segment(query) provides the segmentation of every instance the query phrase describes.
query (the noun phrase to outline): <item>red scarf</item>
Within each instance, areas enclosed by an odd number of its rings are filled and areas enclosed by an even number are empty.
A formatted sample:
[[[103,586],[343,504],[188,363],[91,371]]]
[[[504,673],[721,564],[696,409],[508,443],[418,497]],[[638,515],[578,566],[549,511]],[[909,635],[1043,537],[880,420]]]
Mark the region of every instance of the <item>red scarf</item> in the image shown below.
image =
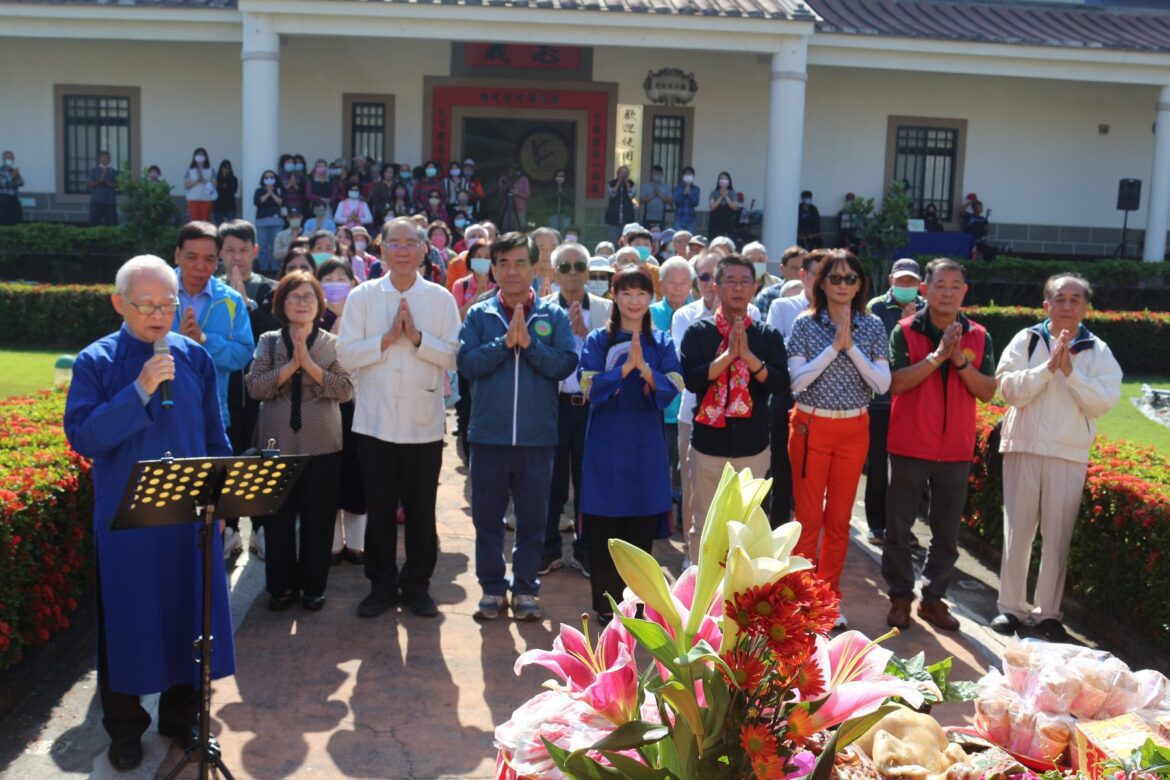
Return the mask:
[[[713,384],[709,386],[696,412],[695,421],[715,428],[725,428],[727,417],[746,418],[751,416],[753,405],[749,390],[750,372],[747,364],[742,358],[736,358],[728,369],[719,375]],[[721,342],[716,352],[717,357],[727,349],[733,324],[725,318],[721,310],[716,312],[714,322],[722,338]],[[751,324],[750,317],[745,316],[744,321],[745,328]]]

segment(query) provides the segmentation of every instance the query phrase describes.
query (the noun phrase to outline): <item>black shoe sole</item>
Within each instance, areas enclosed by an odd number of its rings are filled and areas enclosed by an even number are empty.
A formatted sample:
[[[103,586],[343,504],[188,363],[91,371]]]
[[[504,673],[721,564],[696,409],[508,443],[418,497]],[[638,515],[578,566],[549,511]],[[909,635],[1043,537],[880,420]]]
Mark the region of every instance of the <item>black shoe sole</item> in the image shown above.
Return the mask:
[[[326,600],[324,596],[319,596],[317,597],[307,597],[302,599],[302,609],[313,612],[320,611],[325,604]]]
[[[372,603],[364,601],[360,604],[357,610],[358,616],[364,618],[374,618],[380,616],[398,604],[397,599],[389,599]]]
[[[143,757],[143,753],[140,739],[132,742],[128,741],[111,744],[107,751],[107,756],[110,764],[117,771],[122,772],[131,771],[140,765]]]

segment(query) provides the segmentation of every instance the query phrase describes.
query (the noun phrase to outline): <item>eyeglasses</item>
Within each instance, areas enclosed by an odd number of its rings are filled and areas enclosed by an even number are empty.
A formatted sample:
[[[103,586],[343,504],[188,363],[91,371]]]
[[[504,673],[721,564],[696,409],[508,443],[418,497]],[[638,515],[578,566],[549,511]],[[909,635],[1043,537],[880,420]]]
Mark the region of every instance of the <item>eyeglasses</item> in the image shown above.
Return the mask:
[[[728,287],[743,287],[755,285],[755,279],[748,277],[726,277],[721,281],[717,283],[721,286]]]
[[[853,273],[844,274],[834,273],[826,274],[826,279],[830,285],[837,286],[845,285],[850,286],[858,283],[860,278],[857,274]]]
[[[390,241],[385,244],[390,250],[395,252],[400,251],[407,251],[412,252],[417,251],[422,245],[416,241],[396,242],[398,241]]]
[[[698,274],[698,281],[705,283],[710,282],[715,276],[711,273],[702,273]]]
[[[588,270],[588,264],[584,261],[578,261],[571,263],[561,263],[557,265],[556,269],[559,273],[566,274],[571,272],[569,271],[584,272]]]
[[[286,301],[291,302],[294,304],[309,304],[314,302],[318,299],[314,293],[307,293],[303,294],[291,294],[286,297]]]
[[[174,301],[162,304],[140,303],[136,303],[128,301],[129,305],[137,311],[141,316],[151,316],[156,313],[160,313],[168,317],[173,316],[178,307],[178,302]]]

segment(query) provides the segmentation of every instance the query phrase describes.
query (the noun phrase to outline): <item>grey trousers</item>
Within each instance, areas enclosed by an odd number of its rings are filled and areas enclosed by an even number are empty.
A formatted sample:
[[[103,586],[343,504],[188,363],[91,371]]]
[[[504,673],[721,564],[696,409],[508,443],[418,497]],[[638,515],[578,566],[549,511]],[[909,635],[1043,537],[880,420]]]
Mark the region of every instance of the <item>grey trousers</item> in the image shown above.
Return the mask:
[[[913,526],[924,489],[930,486],[930,504],[928,518],[931,531],[931,538],[923,574],[922,600],[927,603],[944,599],[958,557],[957,542],[966,496],[970,462],[937,462],[890,454],[890,478],[886,501],[886,526],[881,567],[882,574],[887,584],[890,598],[914,599],[915,576],[911,543]]]

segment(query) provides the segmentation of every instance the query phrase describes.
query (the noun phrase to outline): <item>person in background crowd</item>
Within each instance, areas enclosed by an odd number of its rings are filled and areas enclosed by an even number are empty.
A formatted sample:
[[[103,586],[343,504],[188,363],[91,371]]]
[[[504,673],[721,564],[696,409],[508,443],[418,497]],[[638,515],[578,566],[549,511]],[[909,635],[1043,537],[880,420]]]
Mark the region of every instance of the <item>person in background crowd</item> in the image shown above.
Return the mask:
[[[615,248],[613,243],[609,241],[602,241],[595,246],[594,255],[606,258],[611,258],[615,253]]]
[[[681,180],[675,187],[672,197],[674,204],[674,226],[676,230],[687,234],[688,241],[696,228],[696,211],[701,198],[700,188],[694,183],[695,177],[695,171],[693,167],[687,166],[682,169]],[[689,256],[680,251],[676,253],[689,258]]]
[[[330,548],[337,511],[342,470],[342,423],[339,405],[353,397],[353,379],[337,362],[337,337],[318,324],[325,302],[320,285],[310,272],[294,271],[281,278],[273,299],[273,312],[284,327],[261,335],[245,380],[250,394],[261,402],[257,428],[261,442],[275,440],[280,451],[309,456],[304,470],[279,510],[265,519],[267,546],[265,568],[269,610],[287,610],[300,595],[303,610],[318,611],[324,606],[330,559]]]
[[[204,148],[200,147],[195,149],[184,177],[184,186],[189,221],[209,221],[212,217],[212,209],[217,197],[216,180],[211,168],[209,155]]]
[[[455,284],[462,278],[470,273],[469,265],[467,261],[470,248],[475,244],[487,242],[488,231],[480,225],[469,225],[466,230],[462,241],[456,244],[454,249],[458,253],[447,262],[446,277],[446,285],[453,293]]]
[[[311,210],[315,215],[319,208],[324,213],[331,212],[333,207],[331,199],[333,191],[333,182],[330,176],[328,164],[324,159],[317,159],[307,176],[305,194],[308,205],[306,211]]]
[[[706,237],[699,235],[693,235],[688,243],[688,259],[693,260],[707,248],[707,241]]]
[[[615,269],[605,257],[596,256],[590,259],[588,266],[588,279],[586,283],[586,287],[590,294],[607,300],[611,299],[611,284]]]
[[[688,247],[692,234],[687,230],[675,230],[670,243],[673,254],[688,260],[691,260],[691,253]]]
[[[439,164],[433,160],[427,160],[422,169],[423,177],[415,182],[413,188],[413,195],[416,209],[421,212],[426,212],[430,207],[429,202],[432,194],[437,194],[439,198],[439,204],[441,206],[444,196],[442,183],[439,179]]]
[[[237,213],[237,197],[239,193],[239,181],[234,173],[232,164],[230,160],[224,158],[215,177],[215,185],[216,195],[213,203],[212,218],[213,223],[219,225],[236,219]]]
[[[464,179],[467,181],[471,204],[477,207],[484,196],[484,188],[482,183],[476,175],[476,166],[474,160],[467,158],[462,162]]]
[[[421,278],[419,272],[426,250],[426,232],[408,219],[396,218],[382,228],[382,265],[387,271],[381,280],[359,286],[349,295],[341,321],[339,354],[342,365],[355,372],[357,392],[353,429],[356,436],[369,516],[365,536],[365,572],[372,589],[358,607],[359,617],[377,617],[402,599],[417,616],[430,617],[439,613],[428,587],[437,561],[435,506],[442,455],[445,415],[442,389],[447,370],[454,369],[460,324],[456,304],[448,291]],[[404,507],[406,557],[400,572],[397,565],[397,505]]]
[[[427,227],[427,240],[436,255],[441,266],[445,269],[450,259],[455,256],[450,247],[451,243],[451,233],[447,225],[442,220],[437,220],[430,223]]]
[[[405,184],[408,192],[409,197],[413,203],[414,197],[415,180],[414,179],[413,170],[409,164],[403,164],[399,165],[398,180]]]
[[[780,267],[782,278],[784,282],[793,281],[801,281],[802,277],[803,263],[803,258],[807,254],[806,250],[798,245],[793,245],[786,249],[782,255]]]
[[[465,228],[474,223],[477,211],[475,205],[471,203],[469,191],[463,190],[457,193],[455,206],[449,210],[450,224],[453,229],[457,241],[462,238],[462,234]]]
[[[563,168],[554,172],[553,181],[554,188],[550,197],[551,215],[548,221],[548,225],[559,233],[566,232],[573,221],[574,209],[574,194],[567,184],[567,173]]]
[[[448,177],[441,182],[444,195],[443,203],[448,212],[453,212],[459,201],[458,193],[468,193],[469,184],[464,178],[461,164],[456,159],[449,164]]]
[[[573,517],[579,525],[570,565],[589,576],[590,547],[588,526],[581,518],[582,468],[589,417],[588,398],[582,393],[576,372],[572,373],[559,384],[558,441],[554,457],[542,562],[537,574],[544,575],[562,566],[563,560],[560,532],[573,530],[575,524],[563,522],[563,511],[569,496],[570,481],[573,489]],[[545,302],[559,306],[568,314],[578,359],[590,332],[603,327],[610,321],[611,302],[601,297],[591,295],[586,288],[589,258],[586,249],[578,243],[564,243],[554,249],[551,264],[555,268],[557,290],[544,298]]]
[[[764,289],[779,285],[782,280],[767,272],[768,255],[766,247],[761,242],[755,241],[747,244],[743,249],[741,254],[753,263],[753,268],[756,274],[757,285],[753,296],[759,296]],[[765,307],[760,311],[768,311]]]
[[[299,246],[294,243],[282,264],[280,272],[280,278],[290,271],[295,270],[305,270],[315,273],[317,264],[310,251],[308,246]]]
[[[660,266],[671,257],[675,256],[673,245],[674,230],[669,228],[664,230],[654,226],[650,231],[655,238],[656,251],[654,255]]]
[[[383,216],[384,220],[393,218],[413,216],[417,212],[410,194],[409,188],[406,182],[400,180],[393,185],[391,200],[386,211]]]
[[[274,258],[283,258],[286,254],[293,241],[305,234],[302,225],[302,215],[299,209],[295,207],[287,207],[287,227],[276,234],[273,243],[272,253]]]
[[[828,250],[815,250],[805,253],[802,248],[801,272],[802,290],[800,294],[792,297],[779,297],[773,301],[768,311],[767,321],[769,325],[780,332],[786,340],[791,337],[796,318],[810,308],[815,297],[815,288],[817,276],[821,264],[828,254]]]
[[[708,288],[703,300],[678,310],[672,323],[672,332],[690,320],[682,336],[679,353],[687,390],[698,400],[693,413],[689,454],[692,518],[688,546],[691,559],[697,558],[703,525],[726,462],[738,470],[750,468],[753,474],[763,476],[770,466],[768,418],[770,395],[788,395],[788,372],[784,345],[779,333],[763,324],[751,301],[755,281],[752,263],[738,254],[722,257],[709,250],[697,266],[701,288]],[[708,318],[706,293],[717,297],[718,306]],[[714,287],[702,280],[714,270]]]
[[[849,547],[849,525],[857,487],[868,449],[869,421],[867,407],[874,393],[884,393],[890,385],[886,330],[878,318],[865,313],[867,279],[861,261],[847,250],[828,250],[815,275],[810,309],[796,318],[788,342],[788,363],[795,403],[788,445],[796,516],[802,528],[795,552],[816,564],[818,574],[841,597],[840,581]],[[848,627],[843,611],[834,628]]]
[[[772,303],[783,295],[783,283],[791,278],[799,280],[800,276],[801,261],[806,253],[802,247],[795,245],[785,250],[781,257],[780,267],[783,277],[779,279],[775,277],[769,277],[775,281],[768,285],[761,287],[754,300],[755,305],[761,312],[770,313]],[[749,244],[745,249],[744,255],[748,255],[747,249],[753,246]]]
[[[713,237],[708,246],[710,250],[719,252],[721,256],[725,257],[736,252],[735,244],[734,240],[727,236]]]
[[[285,191],[285,203],[286,207],[296,206],[302,213],[307,207],[307,198],[306,194],[307,184],[306,163],[304,157],[298,154],[293,156],[284,164],[284,168],[281,174],[281,181]]]
[[[476,532],[476,574],[483,593],[474,617],[481,620],[494,620],[507,606],[507,590],[513,590],[512,615],[517,620],[540,620],[539,574],[557,431],[558,383],[572,373],[578,362],[568,315],[561,308],[536,298],[532,287],[539,250],[523,233],[505,233],[492,243],[492,271],[500,292],[469,309],[460,334],[458,369],[471,383],[473,405],[468,437],[471,448],[472,517]],[[511,496],[516,520],[511,583],[505,577],[503,517]]]
[[[552,228],[542,227],[533,231],[529,234],[538,251],[538,258],[534,283],[537,296],[543,298],[555,293],[559,290],[556,280],[557,274],[552,260],[554,251],[561,242],[561,235]]]
[[[809,251],[823,246],[819,209],[813,203],[813,195],[811,191],[806,190],[801,192],[801,199],[798,209],[798,243]]]
[[[934,203],[928,203],[925,208],[922,216],[924,221],[924,225],[927,232],[944,232],[945,228],[938,214],[937,208]]]
[[[878,546],[883,542],[886,525],[886,505],[889,476],[889,461],[887,451],[887,441],[889,429],[891,395],[887,392],[874,395],[869,406],[869,447],[866,472],[865,508],[868,530],[867,542]],[[887,333],[891,333],[899,321],[913,316],[927,304],[920,294],[921,272],[918,262],[911,258],[902,258],[893,264],[889,278],[889,288],[884,295],[873,298],[867,305],[867,311],[880,319]]]
[[[691,301],[690,294],[695,284],[695,274],[692,265],[681,257],[672,257],[659,268],[663,298],[651,304],[650,311],[653,325],[659,331],[669,334],[674,313]],[[666,435],[669,464],[672,499],[679,503],[679,511],[681,516],[682,474],[680,469],[678,413],[682,400],[682,392],[663,410],[663,419]],[[678,349],[671,340],[672,348]]]
[[[441,223],[446,224],[450,218],[449,212],[443,202],[443,194],[441,190],[436,190],[429,193],[423,213],[429,223]]]
[[[641,188],[638,200],[641,207],[641,219],[644,224],[661,226],[665,224],[667,208],[674,203],[670,185],[663,183],[664,169],[659,163],[651,166],[649,182],[644,182]]]
[[[394,191],[395,185],[399,182],[398,175],[398,167],[396,163],[390,162],[382,166],[379,180],[374,184],[370,192],[369,205],[372,212],[375,226],[383,224],[394,203],[395,198]]]
[[[234,220],[220,225],[218,231],[220,249],[219,255],[226,272],[217,279],[238,293],[245,303],[254,343],[263,333],[279,329],[280,323],[273,313],[273,298],[277,282],[253,271],[258,249],[255,228],[244,220]],[[244,375],[247,370],[246,365],[239,370],[231,372],[228,378],[228,435],[235,453],[240,454],[257,443],[264,444],[266,440],[257,439],[254,434],[260,402],[250,396],[245,385]],[[262,518],[252,518],[252,533],[249,547],[258,558],[264,560],[266,552]],[[227,518],[225,530],[225,551],[229,556],[241,548],[238,518]]]
[[[148,181],[155,182],[162,181],[162,173],[160,168],[156,165],[152,165],[147,168],[146,177]]]
[[[20,171],[16,165],[14,152],[5,149],[0,160],[0,225],[15,225],[23,222],[23,214],[19,196],[19,190],[24,184]]]
[[[486,219],[484,220],[480,220],[478,224],[488,231],[488,238],[489,242],[495,242],[499,235],[498,227],[492,222]]]
[[[471,306],[490,295],[496,288],[491,276],[490,245],[486,239],[486,230],[483,236],[472,239],[472,246],[466,251],[469,271],[456,282],[452,289],[452,293],[459,308],[460,319],[464,320]],[[456,405],[456,438],[459,444],[461,456],[466,463],[470,456],[467,438],[472,406],[471,387],[469,380],[460,372],[458,378],[459,399]]]
[[[304,234],[311,234],[319,230],[323,230],[331,234],[336,233],[337,227],[330,214],[330,208],[326,202],[318,202],[313,205],[313,216],[304,223]]]
[[[671,510],[671,496],[667,449],[660,414],[681,392],[683,384],[678,357],[667,333],[653,329],[649,309],[653,296],[653,283],[643,267],[633,265],[617,273],[614,280],[615,301],[607,328],[594,330],[585,340],[578,372],[581,394],[590,402],[581,481],[581,512],[588,529],[593,607],[603,625],[613,619],[613,609],[607,596],[618,602],[625,585],[614,564],[608,545],[609,539],[622,539],[650,554],[660,517]]]
[[[617,244],[621,236],[622,227],[635,218],[634,199],[637,191],[635,184],[629,177],[629,167],[623,164],[617,170],[616,177],[607,183],[607,195],[608,201],[604,221],[609,227],[609,238],[612,243]]]
[[[86,184],[90,192],[89,213],[89,226],[114,226],[118,225],[116,194],[119,171],[111,166],[110,154],[106,151],[99,151],[97,165],[90,169]]]
[[[371,275],[374,264],[380,260],[376,255],[370,252],[371,238],[369,233],[364,227],[358,226],[350,231],[353,241],[351,248],[350,264],[357,283],[361,283],[373,277]]]
[[[1003,456],[1004,540],[998,603],[999,614],[991,623],[992,630],[1012,635],[1024,621],[1034,621],[1039,632],[1047,641],[1068,642],[1069,638],[1061,622],[1061,608],[1070,542],[1081,504],[1089,454],[1095,437],[1096,421],[1118,403],[1123,372],[1108,346],[1082,324],[1093,296],[1090,284],[1079,275],[1066,273],[1048,278],[1044,290],[1046,321],[1018,332],[1000,358],[996,373],[1001,393],[1010,406],[1003,420],[1000,447]],[[1037,525],[1042,535],[1041,559],[1034,597],[1035,609],[1029,607],[1026,594],[1027,578]]]
[[[317,230],[308,237],[308,248],[311,253],[316,266],[339,254],[339,248],[338,241],[335,235],[323,230]]]
[[[342,459],[340,483],[339,508],[334,525],[331,550],[331,563],[336,566],[344,560],[357,565],[364,565],[364,546],[367,512],[362,470],[358,455],[356,438],[353,433],[354,403],[352,399],[340,404],[342,431]],[[316,273],[327,305],[321,319],[321,328],[338,335],[348,295],[357,284],[351,268],[339,258],[333,258],[321,264]]]
[[[346,192],[346,199],[339,203],[334,214],[334,219],[337,225],[349,227],[360,225],[367,227],[372,226],[373,218],[369,206],[362,198],[360,185],[354,182],[352,177]]]
[[[654,240],[651,232],[636,223],[627,226],[621,240],[626,246],[616,254],[615,259],[619,260],[624,257],[623,252],[627,249],[633,249],[636,253],[636,262],[645,269],[652,279],[655,291],[655,300],[661,299],[661,288],[657,261],[653,259],[653,248]]]
[[[855,194],[851,192],[845,195],[843,207],[838,213],[838,220],[837,243],[840,247],[846,248],[856,254],[860,243],[859,232],[863,225],[858,217],[854,215],[850,209],[852,203],[855,199]]]
[[[729,235],[733,232],[735,223],[738,217],[738,212],[741,207],[729,173],[723,170],[718,175],[715,188],[711,192],[708,199],[709,212],[708,225],[708,235],[713,239]],[[734,243],[731,250],[734,251]]]
[[[962,213],[962,230],[973,237],[975,242],[971,254],[971,259],[995,260],[995,250],[985,241],[990,229],[989,220],[990,210],[984,212],[984,204],[972,193],[968,195],[968,200],[964,205]]]
[[[258,262],[261,272],[270,272],[278,262],[274,255],[275,236],[284,228],[284,221],[281,215],[281,211],[284,205],[284,191],[280,185],[275,171],[269,169],[262,173],[258,188],[254,191],[253,202],[257,212],[255,222],[260,250],[258,257]]]
[[[94,492],[93,533],[97,563],[97,686],[103,725],[110,739],[107,758],[116,771],[131,771],[142,762],[141,736],[152,722],[139,697],[158,692],[158,731],[186,750],[198,742],[197,715],[200,671],[191,654],[191,641],[201,633],[199,591],[203,576],[197,523],[161,526],[142,532],[111,530],[111,524],[138,461],[172,455],[179,459],[232,454],[220,416],[216,372],[208,353],[187,338],[169,332],[171,318],[178,310],[178,284],[173,270],[159,257],[141,256],[128,260],[117,272],[112,304],[124,321],[120,330],[85,347],[75,362],[64,413],[64,431],[72,449],[91,460]],[[235,666],[227,577],[217,566],[210,581],[212,626],[215,639],[211,678],[233,675]],[[158,389],[162,382],[173,383],[175,408],[164,409]],[[164,340],[167,354],[153,354],[152,344]],[[219,534],[212,534],[212,554],[221,554]]]
[[[500,201],[502,229],[506,231],[513,230],[526,231],[528,227],[527,218],[528,203],[531,196],[531,187],[529,178],[518,165],[513,164],[507,174],[499,178],[497,184]]]
[[[890,475],[886,508],[887,526],[883,542],[882,571],[892,603],[886,620],[891,627],[908,629],[915,584],[915,573],[911,548],[912,528],[924,490],[930,488],[929,518],[931,541],[922,574],[925,582],[917,616],[939,629],[957,631],[960,625],[943,601],[958,558],[957,541],[975,443],[976,398],[987,403],[996,392],[992,341],[987,331],[960,312],[967,289],[963,268],[951,259],[939,258],[927,264],[923,288],[927,307],[898,323],[890,335],[891,385],[892,400],[888,444]]]

